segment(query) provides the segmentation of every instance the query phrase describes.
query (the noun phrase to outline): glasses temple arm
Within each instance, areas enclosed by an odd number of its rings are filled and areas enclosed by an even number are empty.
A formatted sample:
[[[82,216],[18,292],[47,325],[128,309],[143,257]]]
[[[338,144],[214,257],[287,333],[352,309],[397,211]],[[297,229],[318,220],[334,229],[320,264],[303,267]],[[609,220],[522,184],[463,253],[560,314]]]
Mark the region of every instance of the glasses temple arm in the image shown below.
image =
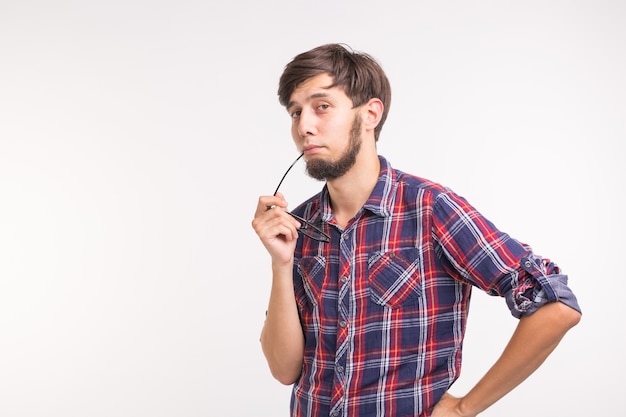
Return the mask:
[[[273,194],[275,196],[279,189],[283,181],[289,172],[296,163],[302,157],[304,153],[301,153],[296,159],[289,167],[281,179]]]

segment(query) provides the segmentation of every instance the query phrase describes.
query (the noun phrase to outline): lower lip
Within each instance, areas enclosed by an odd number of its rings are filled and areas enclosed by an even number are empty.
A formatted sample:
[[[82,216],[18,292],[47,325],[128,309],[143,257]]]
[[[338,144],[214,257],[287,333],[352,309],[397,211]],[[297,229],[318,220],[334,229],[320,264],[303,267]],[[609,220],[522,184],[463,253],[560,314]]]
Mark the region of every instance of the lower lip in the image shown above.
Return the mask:
[[[303,154],[304,153],[306,155],[310,155],[315,153],[319,151],[320,147],[315,147],[304,150]]]

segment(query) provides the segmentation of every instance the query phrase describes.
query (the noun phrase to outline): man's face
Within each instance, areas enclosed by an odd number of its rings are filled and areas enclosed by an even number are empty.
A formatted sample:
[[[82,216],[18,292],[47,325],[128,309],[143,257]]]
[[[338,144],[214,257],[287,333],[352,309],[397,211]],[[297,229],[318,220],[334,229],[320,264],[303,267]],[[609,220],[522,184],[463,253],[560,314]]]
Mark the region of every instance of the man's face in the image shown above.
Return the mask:
[[[311,177],[321,180],[331,180],[342,176],[354,165],[361,146],[361,120],[349,97],[340,88],[330,87],[333,82],[332,77],[326,74],[321,74],[308,80],[294,90],[286,109],[292,118],[292,136],[297,147],[304,153],[304,157],[307,163],[307,172]]]

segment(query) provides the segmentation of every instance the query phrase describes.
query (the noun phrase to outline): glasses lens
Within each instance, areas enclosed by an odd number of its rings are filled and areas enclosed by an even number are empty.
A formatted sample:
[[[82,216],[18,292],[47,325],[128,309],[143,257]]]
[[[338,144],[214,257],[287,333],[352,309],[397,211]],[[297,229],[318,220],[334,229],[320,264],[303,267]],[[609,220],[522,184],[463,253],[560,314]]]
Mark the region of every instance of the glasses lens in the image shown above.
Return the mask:
[[[305,226],[300,228],[299,231],[310,238],[320,242],[328,242],[330,241],[328,235],[321,231],[316,228],[312,228],[310,224],[306,224]]]
[[[317,241],[324,242],[330,242],[330,236],[322,230],[308,221],[292,213],[288,213],[293,217],[299,221],[301,225],[298,230],[304,235]]]

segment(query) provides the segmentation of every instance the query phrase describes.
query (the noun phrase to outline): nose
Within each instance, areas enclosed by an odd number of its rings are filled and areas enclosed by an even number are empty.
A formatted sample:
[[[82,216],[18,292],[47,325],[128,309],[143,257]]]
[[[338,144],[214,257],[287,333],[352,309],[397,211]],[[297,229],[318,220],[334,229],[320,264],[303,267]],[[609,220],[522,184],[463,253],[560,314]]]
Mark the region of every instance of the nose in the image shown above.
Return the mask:
[[[297,131],[299,136],[303,138],[309,136],[314,135],[316,131],[315,116],[303,110],[297,120]]]

